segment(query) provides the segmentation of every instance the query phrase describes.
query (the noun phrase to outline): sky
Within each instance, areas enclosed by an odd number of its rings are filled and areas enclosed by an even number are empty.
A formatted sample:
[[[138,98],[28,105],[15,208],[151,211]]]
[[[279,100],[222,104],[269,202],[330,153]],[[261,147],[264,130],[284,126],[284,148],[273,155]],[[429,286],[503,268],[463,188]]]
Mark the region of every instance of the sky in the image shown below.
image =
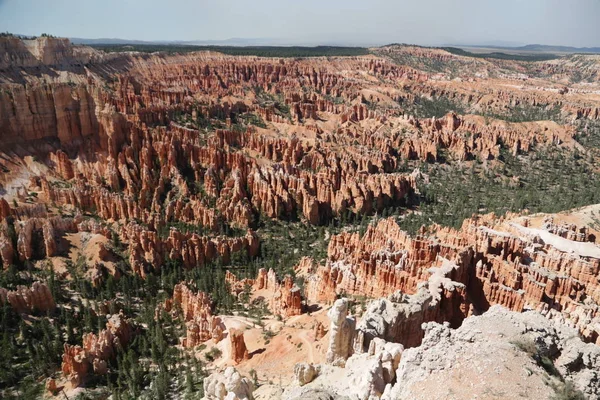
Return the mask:
[[[48,33],[57,36],[85,38],[117,38],[134,40],[163,41],[223,40],[231,38],[266,39],[274,44],[302,44],[379,45],[391,43],[407,43],[425,45],[463,44],[519,45],[532,43],[584,47],[600,46],[600,0],[335,0],[71,0],[0,0],[0,31],[30,35]]]

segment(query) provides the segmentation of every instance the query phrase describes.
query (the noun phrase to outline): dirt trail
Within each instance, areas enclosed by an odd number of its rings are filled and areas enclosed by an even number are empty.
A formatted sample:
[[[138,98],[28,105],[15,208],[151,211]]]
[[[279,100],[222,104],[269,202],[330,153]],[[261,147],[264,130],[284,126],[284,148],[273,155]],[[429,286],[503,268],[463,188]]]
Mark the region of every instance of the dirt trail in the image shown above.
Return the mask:
[[[307,362],[312,363],[314,363],[314,359],[313,348],[312,344],[308,339],[307,337],[309,332],[305,331],[300,333],[299,332],[298,336],[307,347],[308,355],[308,357]]]

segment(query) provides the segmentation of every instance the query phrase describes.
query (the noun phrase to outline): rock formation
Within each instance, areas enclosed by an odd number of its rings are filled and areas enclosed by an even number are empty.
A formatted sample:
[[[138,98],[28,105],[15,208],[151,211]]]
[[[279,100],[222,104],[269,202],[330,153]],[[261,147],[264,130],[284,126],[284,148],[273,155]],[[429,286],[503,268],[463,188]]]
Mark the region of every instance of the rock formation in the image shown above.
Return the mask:
[[[203,292],[193,293],[183,282],[175,285],[172,299],[168,299],[165,303],[164,308],[166,312],[172,312],[176,315],[178,310],[181,310],[186,326],[186,336],[183,340],[183,346],[191,348],[211,339],[216,343],[222,340],[225,326],[218,316],[213,316],[211,310],[211,302],[208,296]]]
[[[31,314],[35,312],[39,312],[43,313],[54,310],[56,306],[52,295],[49,288],[45,283],[39,282],[34,282],[30,288],[24,286],[20,286],[14,291],[10,291],[0,287],[0,302],[3,303],[8,302],[10,305],[16,312],[21,313]]]
[[[587,149],[582,144],[600,117],[598,102],[600,67],[596,56],[582,55],[532,63],[461,56],[439,49],[392,45],[372,50],[368,56],[307,58],[235,57],[208,51],[182,54],[104,53],[57,38],[21,39],[4,35],[0,39],[0,255],[4,269],[14,264],[34,265],[38,260],[71,257],[69,240],[86,240],[88,232],[110,239],[119,251],[98,244],[100,261],[125,254],[130,270],[112,269],[115,279],[122,272],[147,278],[172,261],[187,269],[223,265],[264,255],[265,217],[323,226],[411,206],[427,176],[419,170],[408,172],[417,162],[494,166],[510,155],[517,157],[548,149],[575,156]],[[600,252],[593,227],[548,218],[543,221],[510,215],[472,217],[458,230],[433,225],[412,236],[402,231],[394,218],[382,219],[363,230],[344,229],[330,238],[325,260],[302,259],[295,271],[306,279],[303,293],[292,278],[261,269],[255,279],[239,280],[228,271],[225,279],[237,296],[250,286],[255,295],[264,297],[271,312],[284,318],[301,314],[304,302],[332,305],[326,365],[299,364],[295,372],[298,385],[286,394],[291,398],[340,394],[363,399],[450,397],[448,392],[427,391],[441,381],[452,382],[449,365],[468,376],[495,376],[497,364],[471,362],[482,354],[510,363],[510,355],[535,373],[529,382],[507,373],[507,380],[522,383],[524,392],[550,396],[535,358],[548,357],[563,376],[591,397],[598,397],[596,344],[600,344]],[[65,345],[61,370],[73,387],[81,385],[87,375],[110,373],[110,361],[131,339],[134,329],[122,315],[113,315],[101,333],[84,335],[82,346]],[[204,293],[194,293],[183,283],[176,286],[172,297],[156,312],[182,312],[187,327],[183,347],[191,348],[211,339],[218,343],[226,330],[221,318],[212,315],[210,298]],[[53,311],[55,305],[47,285],[36,283],[30,288],[0,289],[0,300],[21,313]],[[252,399],[252,386],[232,368],[204,380],[208,398]],[[234,364],[249,358],[242,331],[228,331]],[[372,299],[358,324],[349,316],[347,296]],[[536,357],[517,353],[509,338],[534,340]],[[474,327],[488,315],[502,321],[502,336]],[[98,262],[84,272],[93,285],[101,286],[107,267]],[[587,344],[567,338],[561,325],[573,326]],[[462,385],[462,397],[478,397],[485,388]],[[326,334],[323,325],[315,323],[314,336],[317,342]],[[426,105],[446,109],[442,117],[432,117]],[[525,314],[516,317],[494,305]],[[480,344],[490,340],[490,353]],[[491,382],[492,391],[503,388]],[[48,382],[51,392],[59,387]]]
[[[80,346],[73,346],[65,343],[62,358],[61,370],[63,375],[68,381],[73,388],[80,386],[87,375],[90,368],[90,363],[84,349]]]
[[[330,334],[330,339],[326,357],[328,364],[339,366],[343,366],[348,358],[352,353],[352,343],[355,331],[355,320],[351,317],[347,317],[348,311],[348,299],[338,299],[327,313],[331,321],[329,332]]]
[[[227,367],[223,373],[214,372],[206,378],[204,380],[204,392],[206,400],[253,400],[253,395],[254,387],[250,379],[241,376],[239,372],[234,367]]]
[[[226,280],[230,286],[230,289],[237,295],[241,294],[248,286],[254,291],[260,290],[270,292],[268,296],[268,306],[270,311],[274,314],[285,318],[302,314],[302,294],[300,289],[294,282],[292,277],[288,275],[284,277],[283,281],[279,282],[273,268],[267,272],[263,267],[258,272],[256,279],[248,279],[238,280],[236,276],[228,271],[226,275]]]
[[[200,267],[220,257],[226,263],[230,261],[231,254],[238,252],[245,252],[251,258],[257,256],[259,243],[256,234],[249,230],[245,236],[236,238],[222,237],[213,238],[194,234],[184,234],[175,230],[171,230],[167,239],[163,241],[155,232],[144,229],[136,225],[129,225],[122,234],[129,243],[130,255],[130,262],[134,271],[142,276],[146,275],[148,271],[158,268],[167,255],[173,259],[180,260],[186,268]]]
[[[6,234],[4,230],[0,230],[0,258],[2,262],[3,269],[7,269],[12,265],[15,258],[15,249],[10,237]]]
[[[288,275],[284,279],[282,283],[278,284],[274,294],[270,302],[270,308],[274,314],[279,315],[286,318],[292,316],[301,314],[302,310],[302,306],[301,301],[302,301],[300,288],[294,284],[292,277]]]
[[[218,235],[234,229],[254,227],[257,215],[286,219],[301,217],[313,224],[326,223],[331,217],[379,212],[391,206],[403,206],[416,187],[415,176],[398,172],[401,159],[437,160],[442,150],[459,160],[498,158],[501,146],[507,146],[515,153],[532,151],[536,147],[555,143],[576,148],[574,127],[547,121],[516,123],[452,113],[437,119],[408,117],[400,105],[420,97],[447,97],[485,109],[489,95],[499,99],[492,107],[512,105],[559,106],[565,114],[596,118],[585,93],[559,92],[530,87],[531,91],[513,90],[511,85],[495,86],[495,81],[461,82],[433,79],[429,74],[376,57],[317,59],[294,59],[242,58],[202,53],[169,57],[168,64],[156,57],[132,54],[104,55],[91,49],[73,48],[66,39],[42,38],[30,41],[2,37],[1,43],[12,63],[0,73],[0,83],[7,88],[0,95],[0,130],[3,134],[1,152],[16,146],[31,150],[39,140],[45,143],[35,155],[56,169],[46,177],[34,177],[46,202],[97,214],[101,219],[129,223],[119,234],[127,245],[133,270],[144,276],[169,257],[178,259],[189,269],[220,259],[227,263],[233,253],[244,252],[250,259],[259,253],[259,240],[253,232],[234,238]],[[50,236],[61,236],[55,225],[44,225],[45,248],[31,248],[31,235],[42,229],[42,224],[25,222],[14,254],[24,261],[56,254]],[[379,50],[386,57],[407,52],[418,58],[427,57],[466,68],[470,61],[442,51],[390,46]],[[44,65],[70,66],[67,82],[58,77],[46,82],[27,72]],[[268,127],[246,126],[232,130],[232,122],[251,115],[264,117]],[[540,70],[568,75],[576,69],[568,63],[563,69],[544,63]],[[212,120],[221,127],[199,136],[200,122]],[[0,238],[4,266],[11,260],[9,244]],[[27,85],[16,84],[10,71],[23,71]],[[256,87],[262,96],[280,100],[275,105],[257,101]],[[334,300],[323,284],[321,294],[310,292],[325,301]],[[369,296],[385,296],[393,292],[364,288]],[[277,303],[298,302],[283,290]],[[117,79],[103,80],[105,67],[115,72]],[[181,227],[186,225],[199,224],[198,234]],[[11,212],[4,201],[0,213],[4,218]],[[331,275],[338,274],[343,265],[331,265]],[[245,101],[222,100],[232,93]],[[298,312],[295,306],[281,313],[290,316]],[[202,93],[202,101],[192,98],[188,93]],[[491,63],[477,63],[478,68],[493,68]],[[377,86],[365,75],[378,79]]]
[[[311,393],[321,393],[328,398],[339,396],[352,399],[439,399],[451,397],[471,398],[492,392],[503,398],[520,397],[519,391],[505,392],[506,382],[513,382],[528,393],[528,397],[539,399],[551,398],[570,384],[587,398],[597,398],[600,387],[597,370],[600,359],[600,351],[596,345],[582,342],[573,328],[556,321],[552,321],[535,311],[519,313],[494,305],[484,315],[468,317],[459,329],[451,329],[447,323],[428,322],[424,324],[426,333],[421,345],[404,350],[402,345],[376,338],[371,341],[368,351],[351,355],[343,368],[327,365],[317,366],[319,376],[313,377],[309,365],[296,365],[295,375],[300,377],[293,386],[288,387],[280,397],[284,399],[298,399]],[[301,381],[306,371],[313,379]]]
[[[231,359],[236,365],[245,360],[249,359],[249,356],[244,339],[243,331],[233,328],[229,328],[230,349],[230,353]]]
[[[582,300],[588,296],[595,297],[596,284],[593,280],[600,270],[600,252],[594,243],[573,241],[543,229],[528,227],[528,219],[511,216],[499,219],[491,215],[465,221],[461,230],[433,227],[424,235],[413,238],[402,232],[391,218],[370,226],[362,237],[357,233],[345,233],[332,237],[329,246],[327,263],[306,277],[306,295],[309,302],[332,301],[335,294],[345,293],[370,297],[388,296],[399,290],[408,295],[416,295],[416,303],[407,297],[399,302],[408,304],[400,314],[410,319],[417,318],[415,323],[405,325],[403,333],[393,328],[397,335],[394,340],[409,346],[418,345],[423,333],[419,327],[421,322],[434,321],[448,321],[456,328],[466,316],[487,310],[491,304],[499,304],[517,312],[531,307],[553,318],[566,318],[576,325],[587,340],[597,343],[599,336],[595,323],[598,318],[598,306],[589,302],[582,308]],[[384,299],[373,307],[374,314],[385,314],[390,308]],[[381,333],[387,332],[390,321],[377,321],[375,330]],[[560,305],[561,313],[554,305]]]
[[[385,298],[375,300],[369,304],[357,327],[354,349],[359,352],[365,351],[369,348],[372,338],[382,338],[387,341],[400,343],[409,348],[420,344],[423,334],[421,327],[423,323],[432,321],[447,322],[458,327],[466,316],[468,302],[464,285],[451,280],[447,277],[456,270],[457,266],[447,264],[446,269],[440,268],[430,277],[428,282],[422,282],[414,295],[407,295],[399,291]]]
[[[348,358],[343,368],[329,365],[320,365],[315,367],[305,364],[297,364],[294,370],[297,387],[292,386],[285,391],[282,398],[287,399],[298,399],[312,391],[326,392],[329,396],[324,398],[333,398],[337,395],[347,399],[379,399],[385,391],[387,386],[396,382],[396,372],[400,364],[403,346],[393,343],[388,343],[381,339],[375,339],[371,344],[368,352],[353,355]]]
[[[134,334],[134,330],[130,322],[124,316],[122,313],[107,316],[108,320],[106,324],[106,329],[101,330],[97,335],[93,333],[84,334],[82,346],[65,344],[61,368],[63,377],[68,380],[73,388],[80,386],[84,381],[91,369],[96,374],[103,374],[107,372],[107,361],[116,356],[117,352],[123,350],[131,340]]]
[[[76,224],[80,221],[76,218],[65,218],[58,216],[49,217],[42,205],[42,212],[36,207],[24,210],[19,209],[17,212],[25,214],[29,212],[34,215],[40,214],[44,216],[35,216],[23,215],[20,221],[14,221],[13,227],[17,236],[16,247],[6,232],[6,227],[0,230],[0,257],[5,267],[11,264],[17,257],[21,261],[32,261],[46,257],[52,257],[58,255],[60,251],[58,242],[60,237],[67,233],[77,232],[78,228]]]
[[[564,238],[572,241],[585,242],[595,242],[596,238],[593,234],[589,232],[589,227],[583,227],[579,228],[574,224],[563,224],[559,225],[555,224],[552,217],[548,217],[544,219],[542,228],[544,230]]]
[[[436,323],[426,323],[426,334],[421,346],[404,351],[397,371],[398,377],[396,383],[387,387],[381,399],[413,398],[417,399],[442,398],[452,392],[454,396],[469,398],[486,390],[493,392],[500,391],[508,380],[537,398],[549,398],[555,393],[551,385],[563,385],[560,380],[565,379],[571,382],[589,398],[596,398],[600,392],[597,370],[600,359],[600,350],[594,345],[583,343],[572,328],[549,321],[536,312],[514,313],[495,305],[485,315],[468,318],[457,331]],[[555,367],[560,375],[550,375],[544,369],[542,357]],[[486,377],[485,379],[470,379],[475,376]],[[549,385],[546,380],[555,382]]]
[[[311,364],[303,363],[299,363],[294,366],[294,374],[296,382],[300,387],[311,382],[315,379],[319,372],[319,368],[314,366]]]
[[[11,208],[6,199],[2,198],[0,198],[0,220],[6,219],[7,217],[11,215]]]

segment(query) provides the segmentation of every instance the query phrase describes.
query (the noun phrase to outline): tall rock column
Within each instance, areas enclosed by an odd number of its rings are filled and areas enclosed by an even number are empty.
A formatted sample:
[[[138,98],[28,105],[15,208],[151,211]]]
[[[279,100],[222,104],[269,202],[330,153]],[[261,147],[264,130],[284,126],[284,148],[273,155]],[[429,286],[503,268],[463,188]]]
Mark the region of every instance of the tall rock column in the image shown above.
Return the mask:
[[[356,322],[353,317],[347,317],[348,311],[348,301],[345,297],[337,300],[329,311],[327,316],[331,319],[330,332],[330,339],[326,357],[327,364],[344,367],[346,361],[352,353],[352,344],[355,331]]]
[[[244,339],[243,335],[243,331],[238,330],[232,327],[229,331],[229,335],[231,347],[231,360],[235,362],[236,364],[241,362],[241,361],[249,359],[249,355]]]

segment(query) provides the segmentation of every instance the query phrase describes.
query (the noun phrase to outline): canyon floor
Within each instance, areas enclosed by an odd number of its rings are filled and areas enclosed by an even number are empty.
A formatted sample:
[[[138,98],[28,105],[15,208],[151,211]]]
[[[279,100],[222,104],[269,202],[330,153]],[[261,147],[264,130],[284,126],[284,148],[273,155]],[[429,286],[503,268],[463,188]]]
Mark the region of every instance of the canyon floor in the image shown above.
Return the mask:
[[[600,397],[600,193],[600,56],[576,54],[534,60],[473,57],[437,48],[397,45],[366,49],[328,48],[299,58],[287,50],[264,57],[175,48],[167,53],[73,46],[67,39],[48,37],[25,40],[7,35],[0,36],[0,341],[0,398],[156,399],[596,399]]]

